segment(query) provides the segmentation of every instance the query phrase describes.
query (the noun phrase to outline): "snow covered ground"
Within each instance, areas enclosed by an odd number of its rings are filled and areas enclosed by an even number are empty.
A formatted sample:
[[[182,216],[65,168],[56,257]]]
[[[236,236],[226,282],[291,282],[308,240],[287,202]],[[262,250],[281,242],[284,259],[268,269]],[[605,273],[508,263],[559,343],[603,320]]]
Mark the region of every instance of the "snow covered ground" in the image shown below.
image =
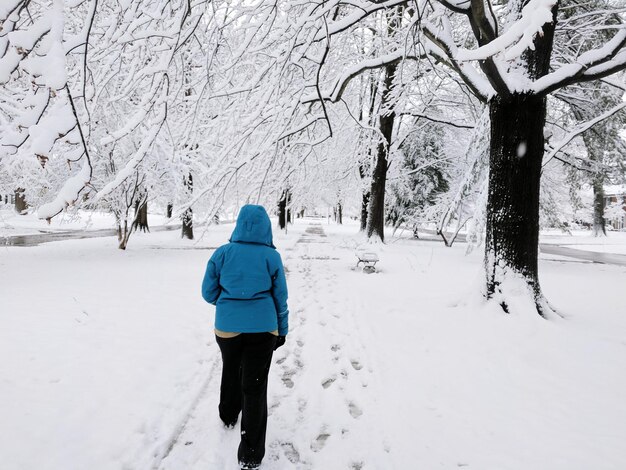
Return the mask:
[[[545,244],[551,244],[565,246],[576,249],[595,252],[604,253],[626,254],[626,232],[614,231],[607,231],[607,237],[593,237],[590,230],[578,230],[572,232],[570,235],[555,231],[543,231],[540,238],[540,243]]]
[[[111,213],[89,212],[85,211],[65,212],[54,218],[48,223],[46,220],[38,219],[37,214],[33,212],[23,215],[19,215],[13,210],[12,206],[0,205],[0,237],[7,237],[11,236],[83,230],[111,229],[115,228],[115,221],[114,217]],[[162,215],[158,214],[150,214],[150,225],[161,225],[170,221]]]
[[[275,236],[289,274],[291,327],[286,346],[277,351],[270,374],[269,397],[270,413],[264,470],[472,469],[481,470],[623,470],[626,457],[626,267],[543,260],[539,268],[544,292],[565,318],[546,322],[535,315],[507,315],[481,302],[475,294],[480,272],[481,253],[465,256],[462,243],[447,249],[439,243],[400,238],[376,248],[381,258],[379,273],[367,275],[355,269],[356,225],[330,225],[324,220],[298,220],[288,233]],[[213,226],[200,242],[182,241],[174,232],[133,235],[126,253],[116,249],[115,238],[55,242],[32,248],[0,247],[0,468],[9,470],[160,469],[236,470],[237,431],[222,428],[217,413],[220,361],[212,331],[213,309],[200,298],[200,282],[212,248],[226,241],[233,225]]]

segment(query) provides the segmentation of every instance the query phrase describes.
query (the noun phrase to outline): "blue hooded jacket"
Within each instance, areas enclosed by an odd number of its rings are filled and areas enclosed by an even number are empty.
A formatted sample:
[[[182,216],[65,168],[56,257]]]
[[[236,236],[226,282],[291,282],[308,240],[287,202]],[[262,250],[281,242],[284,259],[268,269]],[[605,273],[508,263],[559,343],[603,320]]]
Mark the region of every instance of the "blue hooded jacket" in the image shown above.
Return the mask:
[[[235,227],[228,244],[223,245],[214,252],[208,263],[202,286],[202,295],[206,301],[216,306],[215,329],[227,332],[249,333],[278,331],[281,336],[287,335],[288,325],[287,287],[284,269],[280,255],[273,245],[271,222],[264,208],[257,205],[246,205],[241,208]]]

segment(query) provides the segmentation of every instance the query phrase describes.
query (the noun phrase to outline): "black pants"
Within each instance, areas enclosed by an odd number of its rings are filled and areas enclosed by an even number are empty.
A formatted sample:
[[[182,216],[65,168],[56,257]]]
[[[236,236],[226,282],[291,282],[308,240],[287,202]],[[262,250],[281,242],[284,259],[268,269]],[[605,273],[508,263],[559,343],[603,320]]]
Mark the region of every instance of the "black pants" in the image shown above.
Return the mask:
[[[241,429],[241,440],[238,451],[239,462],[247,464],[259,464],[265,455],[265,441],[267,421],[267,379],[276,340],[276,336],[270,333],[244,333],[229,339],[216,337],[221,353],[223,364],[220,395],[219,414],[223,422],[228,425],[235,424],[240,411],[242,412]]]

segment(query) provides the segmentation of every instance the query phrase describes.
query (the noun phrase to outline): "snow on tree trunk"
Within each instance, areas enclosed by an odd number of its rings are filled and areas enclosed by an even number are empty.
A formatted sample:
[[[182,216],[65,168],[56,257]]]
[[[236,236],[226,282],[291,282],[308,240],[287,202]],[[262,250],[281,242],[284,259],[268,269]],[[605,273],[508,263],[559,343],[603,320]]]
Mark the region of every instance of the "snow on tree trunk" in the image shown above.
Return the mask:
[[[126,219],[122,222],[118,223],[117,234],[118,232],[118,249],[125,250],[130,237],[131,232],[128,228],[128,222]]]
[[[360,223],[360,231],[364,232],[367,227],[368,211],[369,201],[370,192],[366,192],[362,194],[361,212]]]
[[[370,195],[369,191],[362,192],[361,201],[360,226],[360,231],[364,233],[367,227],[368,211],[369,199]],[[362,161],[359,165],[359,175],[362,181],[366,178],[367,173],[365,165]]]
[[[491,136],[485,258],[487,297],[498,299],[504,310],[508,311],[508,292],[503,292],[503,284],[511,276],[521,278],[532,294],[538,311],[542,313],[542,299],[538,277],[537,258],[538,252],[540,175],[544,146],[543,132],[546,113],[546,98],[525,94],[515,94],[508,98],[496,97],[490,102]]]
[[[383,137],[377,145],[375,161],[372,173],[372,178],[369,196],[367,231],[367,238],[377,237],[384,242],[385,202],[385,193],[388,165],[388,156],[391,143],[394,124],[396,115],[394,111],[385,111],[386,104],[390,101],[391,87],[397,68],[397,64],[392,64],[385,67],[385,75],[381,100],[382,113],[379,119],[379,129]]]
[[[604,215],[605,207],[604,179],[604,175],[600,172],[595,175],[593,181],[594,203],[593,231],[594,237],[606,236],[606,223]]]
[[[193,228],[193,210],[189,207],[184,213],[182,217],[182,230],[181,237],[186,239],[193,240],[194,239]]]
[[[190,207],[185,210],[182,216],[182,230],[181,237],[186,239],[193,240],[194,239],[193,228],[193,211],[191,207]],[[193,191],[193,177],[190,172],[187,177],[184,178],[184,184],[187,191],[190,195]]]
[[[278,220],[280,229],[285,229],[288,221],[288,213],[287,206],[288,202],[289,194],[288,190],[284,190],[278,204]]]
[[[24,193],[25,193],[24,189],[19,188],[15,191],[14,198],[14,205],[16,214],[25,215],[28,209],[28,204],[26,201]]]
[[[604,216],[605,206],[604,189],[605,175],[604,170],[600,168],[604,162],[603,161],[602,154],[606,143],[598,136],[594,136],[594,131],[583,133],[583,138],[590,160],[594,162],[596,166],[592,181],[594,199],[593,206],[593,234],[595,237],[606,236],[605,220]]]
[[[140,230],[144,232],[149,232],[148,217],[148,204],[146,200],[141,204],[138,200],[135,204],[135,218],[131,228],[133,231]]]

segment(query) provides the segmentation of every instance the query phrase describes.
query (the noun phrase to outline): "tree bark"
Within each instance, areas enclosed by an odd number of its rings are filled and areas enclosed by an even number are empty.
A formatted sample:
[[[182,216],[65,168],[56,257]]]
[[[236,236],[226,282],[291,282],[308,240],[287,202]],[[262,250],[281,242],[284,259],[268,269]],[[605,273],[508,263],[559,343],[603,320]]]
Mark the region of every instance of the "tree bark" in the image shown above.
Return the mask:
[[[604,171],[601,167],[603,162],[603,152],[606,144],[600,135],[596,134],[597,130],[593,129],[583,134],[583,139],[589,155],[590,160],[596,164],[595,173],[592,180],[594,198],[593,209],[593,234],[595,237],[606,236],[606,222],[604,217],[605,205],[604,183],[605,179]]]
[[[367,227],[368,212],[370,193],[366,192],[362,194],[361,212],[360,225],[360,231],[364,232]]]
[[[24,215],[26,214],[29,207],[24,195],[25,190],[19,187],[14,194],[14,207],[17,214]]]
[[[380,142],[377,147],[376,160],[373,170],[371,188],[369,194],[367,233],[368,239],[375,235],[384,241],[385,201],[386,178],[388,166],[388,153],[391,142],[392,133],[395,117],[395,113],[392,112],[387,115],[380,118],[380,130],[384,137],[384,141]]]
[[[370,193],[367,191],[362,193],[361,202],[360,227],[360,231],[363,232],[366,230],[367,226],[368,212],[369,199]],[[366,172],[364,164],[360,162],[359,167],[359,174],[362,181],[366,176]]]
[[[292,211],[290,207],[291,199],[291,193],[288,192],[287,196],[287,200],[286,219],[288,220],[286,220],[288,224],[292,223]]]
[[[135,204],[135,218],[131,227],[132,231],[140,230],[144,232],[150,232],[148,222],[148,204],[145,200],[141,206],[139,200]]]
[[[541,166],[544,148],[543,132],[546,113],[546,98],[525,94],[516,94],[507,98],[497,97],[490,102],[491,138],[485,255],[485,263],[487,279],[487,297],[493,297],[508,274],[520,275],[532,290],[538,310],[541,297],[537,265],[539,225],[539,203]],[[501,306],[508,311],[505,299]]]
[[[280,229],[285,229],[287,222],[287,206],[288,192],[286,189],[281,195],[278,205],[278,220]]]
[[[371,187],[369,193],[369,198],[367,228],[367,234],[368,238],[375,236],[384,242],[385,202],[386,178],[388,166],[388,153],[391,145],[393,129],[395,120],[395,111],[389,111],[379,117],[379,129],[384,138],[377,144],[375,163],[373,169]],[[393,64],[385,67],[385,75],[381,100],[381,108],[384,112],[386,105],[390,100],[391,86],[397,69],[397,65]]]
[[[396,115],[394,109],[388,109],[391,99],[391,89],[398,65],[397,63],[385,65],[380,104],[379,129],[383,137],[379,142],[376,149],[375,163],[373,168],[368,211],[367,238],[378,237],[384,242],[385,206],[385,193],[389,151],[391,146],[393,129]],[[394,36],[399,28],[402,20],[402,14],[405,9],[401,6],[387,12],[387,27],[389,36]]]
[[[539,314],[545,316],[548,306],[542,296],[538,276],[539,204],[541,169],[544,147],[544,128],[546,116],[546,97],[528,93],[509,92],[498,93],[489,103],[491,130],[485,252],[486,296],[497,300],[505,312],[509,312],[509,299],[518,294],[519,281],[525,284]],[[521,56],[521,67],[531,80],[537,80],[549,71],[558,6],[558,2],[552,9],[553,21],[544,25],[542,34],[536,36],[532,48],[527,49]],[[511,6],[511,14],[520,13],[528,2],[524,1]]]
[[[128,229],[128,222],[125,218],[123,224],[119,223],[117,231],[118,233],[118,248],[125,251],[130,236],[130,232]]]
[[[606,236],[606,221],[604,216],[605,206],[604,179],[604,174],[598,173],[594,178],[593,182],[594,198],[594,214],[593,233],[595,237]]]
[[[190,206],[182,215],[182,232],[181,237],[186,238],[190,240],[194,240],[193,227],[193,211]],[[184,178],[184,184],[187,190],[191,194],[193,191],[193,178],[190,172],[187,177]]]

